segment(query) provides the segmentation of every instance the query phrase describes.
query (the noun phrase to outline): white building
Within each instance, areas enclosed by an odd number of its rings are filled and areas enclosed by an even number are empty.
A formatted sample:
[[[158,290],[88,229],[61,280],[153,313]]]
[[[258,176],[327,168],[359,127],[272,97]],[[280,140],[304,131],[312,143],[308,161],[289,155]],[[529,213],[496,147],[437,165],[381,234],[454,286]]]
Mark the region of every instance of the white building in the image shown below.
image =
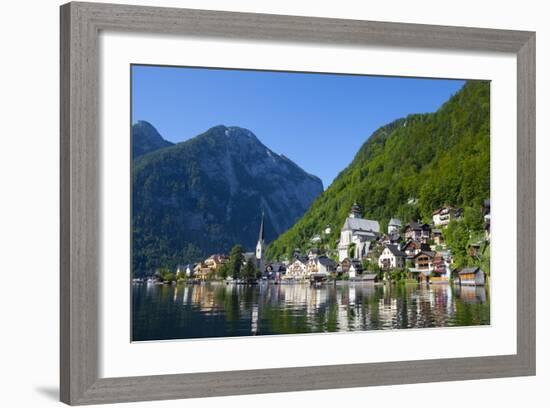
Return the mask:
[[[302,280],[308,278],[308,260],[304,258],[298,256],[286,267],[286,273],[282,279],[289,279]]]
[[[403,268],[405,265],[406,253],[402,252],[397,245],[388,244],[390,245],[386,245],[381,254],[378,261],[378,264],[381,269],[386,270],[398,268]]]
[[[307,274],[309,278],[311,275],[320,276],[327,276],[331,273],[336,272],[336,263],[331,259],[324,255],[319,255],[321,256],[310,257],[307,266]]]
[[[401,229],[402,227],[402,221],[396,218],[391,218],[388,225],[388,234],[398,233]]]
[[[370,247],[371,242],[376,239],[380,231],[379,222],[362,218],[360,207],[356,204],[354,204],[348,217],[347,217],[341,230],[340,240],[338,246],[338,258],[340,262],[349,257],[356,259],[360,259],[367,254]],[[350,247],[354,247],[353,253],[349,253]]]
[[[455,219],[456,211],[453,207],[445,206],[438,209],[432,213],[433,222],[436,227],[441,226],[447,226],[454,217]]]
[[[259,234],[259,238],[257,243],[255,255],[256,261],[256,265],[261,273],[263,273],[265,269],[264,261],[265,251],[265,244],[264,221],[264,213],[262,210],[262,215]]]

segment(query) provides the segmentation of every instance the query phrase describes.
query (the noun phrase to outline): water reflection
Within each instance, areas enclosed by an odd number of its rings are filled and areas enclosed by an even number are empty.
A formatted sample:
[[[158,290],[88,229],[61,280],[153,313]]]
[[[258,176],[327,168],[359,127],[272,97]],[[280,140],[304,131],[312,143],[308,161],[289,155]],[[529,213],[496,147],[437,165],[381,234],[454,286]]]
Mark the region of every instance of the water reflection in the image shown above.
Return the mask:
[[[372,283],[338,283],[314,287],[304,284],[281,285],[263,284],[251,286],[217,283],[197,285],[161,285],[133,284],[133,341],[169,339],[323,332],[477,325],[485,325],[490,323],[488,288],[444,285],[376,285]]]

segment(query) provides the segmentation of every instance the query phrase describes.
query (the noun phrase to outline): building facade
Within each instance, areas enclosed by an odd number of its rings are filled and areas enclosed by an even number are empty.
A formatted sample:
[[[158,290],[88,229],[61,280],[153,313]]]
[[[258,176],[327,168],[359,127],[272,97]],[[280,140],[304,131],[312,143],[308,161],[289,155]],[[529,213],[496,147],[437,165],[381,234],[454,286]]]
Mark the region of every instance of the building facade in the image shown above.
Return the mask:
[[[380,227],[378,221],[370,220],[362,218],[361,209],[357,204],[354,204],[348,217],[347,217],[341,230],[340,238],[338,246],[338,258],[340,262],[349,257],[353,259],[360,259],[367,255],[371,243],[377,239],[380,232]]]

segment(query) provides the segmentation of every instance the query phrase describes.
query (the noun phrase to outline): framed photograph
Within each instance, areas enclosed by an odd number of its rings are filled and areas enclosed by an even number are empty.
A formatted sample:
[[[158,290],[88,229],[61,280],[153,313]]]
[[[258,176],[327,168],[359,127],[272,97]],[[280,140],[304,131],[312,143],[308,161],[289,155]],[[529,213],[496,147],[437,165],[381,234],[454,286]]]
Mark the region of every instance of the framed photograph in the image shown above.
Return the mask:
[[[89,3],[69,3],[61,7],[61,401],[74,405],[535,375],[535,33],[529,32]]]

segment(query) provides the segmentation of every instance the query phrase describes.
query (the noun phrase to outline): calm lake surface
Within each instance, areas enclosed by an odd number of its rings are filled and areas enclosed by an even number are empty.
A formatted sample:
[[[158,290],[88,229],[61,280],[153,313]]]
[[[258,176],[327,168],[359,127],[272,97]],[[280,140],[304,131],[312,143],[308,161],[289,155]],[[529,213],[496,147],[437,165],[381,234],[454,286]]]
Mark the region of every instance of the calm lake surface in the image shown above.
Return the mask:
[[[415,328],[484,325],[490,324],[489,288],[483,287],[463,287],[444,284],[420,285],[416,284],[378,285],[371,283],[338,282],[315,287],[308,284],[292,284],[276,285],[268,282],[255,285],[242,285],[219,283],[210,283],[198,285],[159,285],[140,283],[132,284],[132,333],[133,341],[260,335]]]

